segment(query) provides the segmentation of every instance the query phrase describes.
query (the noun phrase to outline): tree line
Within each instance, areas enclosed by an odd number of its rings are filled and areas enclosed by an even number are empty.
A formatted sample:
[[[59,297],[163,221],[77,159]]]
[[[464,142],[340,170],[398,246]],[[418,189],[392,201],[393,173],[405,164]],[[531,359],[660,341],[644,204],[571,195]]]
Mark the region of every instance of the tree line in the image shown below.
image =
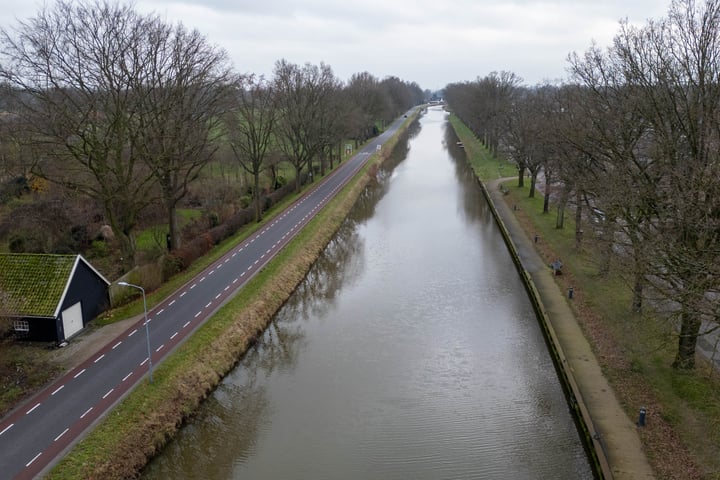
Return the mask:
[[[720,318],[718,297],[720,286],[720,1],[677,0],[670,7],[666,16],[637,27],[622,21],[611,45],[604,50],[593,44],[585,53],[569,55],[570,76],[567,80],[530,87],[522,85],[522,80],[511,72],[492,73],[475,81],[447,85],[444,96],[450,108],[492,152],[504,156],[517,165],[519,186],[523,186],[525,175],[530,176],[530,196],[534,196],[538,175],[544,175],[545,213],[549,212],[550,196],[557,198],[557,228],[563,228],[566,205],[573,204],[576,222],[576,245],[589,241],[603,254],[598,273],[607,274],[614,256],[627,271],[633,295],[629,311],[640,312],[648,301],[672,313],[673,326],[679,329],[677,354],[673,366],[682,369],[694,368],[696,344],[704,321],[716,329]],[[584,235],[590,223],[598,233],[591,240]]]
[[[293,165],[296,191],[316,173],[322,174],[340,160],[343,146],[349,139],[361,143],[426,96],[417,84],[390,77],[380,80],[367,72],[354,74],[346,83],[337,78],[329,65],[297,65],[282,59],[276,62],[272,78],[235,72],[226,53],[197,31],[167,22],[155,14],[141,15],[131,6],[106,0],[58,1],[11,29],[0,29],[0,76],[3,94],[0,103],[0,182],[17,196],[26,190],[61,189],[66,197],[80,198],[97,207],[97,215],[109,226],[118,242],[124,272],[136,266],[135,234],[149,212],[163,211],[169,228],[168,247],[180,249],[182,242],[177,212],[204,170],[224,152],[252,178],[251,194],[256,220],[261,218],[266,190],[278,187],[277,167],[282,161]],[[268,173],[273,180],[268,188],[261,184],[261,176]],[[49,212],[29,212],[39,217]],[[42,251],[53,247],[34,246]]]

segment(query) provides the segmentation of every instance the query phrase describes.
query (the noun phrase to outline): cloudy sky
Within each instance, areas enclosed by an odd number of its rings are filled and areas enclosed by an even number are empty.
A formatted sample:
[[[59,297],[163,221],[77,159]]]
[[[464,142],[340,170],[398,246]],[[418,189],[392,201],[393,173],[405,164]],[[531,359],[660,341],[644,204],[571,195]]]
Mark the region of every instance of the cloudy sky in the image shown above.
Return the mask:
[[[366,71],[379,78],[392,75],[407,81],[415,81],[424,89],[436,90],[451,82],[470,81],[494,71],[506,70],[516,73],[529,85],[544,81],[566,78],[567,54],[574,51],[583,52],[594,42],[604,47],[610,43],[622,18],[641,26],[648,18],[658,18],[666,14],[671,0],[519,0],[509,1],[470,0],[136,0],[133,5],[143,13],[157,13],[169,22],[180,22],[203,33],[209,41],[225,49],[238,72],[271,75],[275,61],[282,58],[294,63],[328,63],[340,79],[347,80],[353,73]],[[0,27],[7,29],[36,14],[44,3],[40,0],[1,0],[0,5]]]

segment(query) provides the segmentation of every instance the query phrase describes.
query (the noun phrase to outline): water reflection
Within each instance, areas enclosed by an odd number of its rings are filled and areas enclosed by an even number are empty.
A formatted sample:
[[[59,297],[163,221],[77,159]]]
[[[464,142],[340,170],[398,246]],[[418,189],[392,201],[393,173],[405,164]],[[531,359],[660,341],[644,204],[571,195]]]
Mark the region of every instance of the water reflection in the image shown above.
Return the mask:
[[[345,479],[530,478],[588,478],[592,476],[529,301],[477,185],[454,146],[456,141],[445,127],[445,113],[431,110],[400,144],[397,152],[361,197],[354,209],[295,293],[278,314],[263,337],[232,372],[197,417],[148,469],[145,478],[341,478]]]
[[[487,228],[494,229],[495,227],[494,219],[490,213],[490,209],[482,194],[473,171],[469,165],[465,157],[465,150],[458,145],[459,139],[450,124],[446,123],[444,127],[444,138],[443,143],[446,147],[455,169],[455,174],[461,188],[458,191],[460,202],[458,202],[458,213],[467,221],[481,221]]]

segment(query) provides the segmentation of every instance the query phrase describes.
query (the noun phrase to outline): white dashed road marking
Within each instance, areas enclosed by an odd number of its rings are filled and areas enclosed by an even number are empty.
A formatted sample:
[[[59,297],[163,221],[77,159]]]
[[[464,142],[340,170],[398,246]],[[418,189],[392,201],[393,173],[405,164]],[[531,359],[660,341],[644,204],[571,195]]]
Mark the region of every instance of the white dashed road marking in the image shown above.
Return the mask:
[[[24,466],[27,467],[28,467],[43,453],[41,452],[37,454]]]

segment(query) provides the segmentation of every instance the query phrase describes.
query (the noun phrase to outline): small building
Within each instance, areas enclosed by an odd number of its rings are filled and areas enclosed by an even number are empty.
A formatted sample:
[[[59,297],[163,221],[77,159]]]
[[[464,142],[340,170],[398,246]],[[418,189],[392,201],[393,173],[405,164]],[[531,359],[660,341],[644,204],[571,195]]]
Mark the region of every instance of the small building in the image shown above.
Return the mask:
[[[94,318],[109,307],[109,282],[80,255],[28,254],[0,254],[0,316],[11,319],[15,333],[21,338],[30,340],[64,342],[79,332]]]

